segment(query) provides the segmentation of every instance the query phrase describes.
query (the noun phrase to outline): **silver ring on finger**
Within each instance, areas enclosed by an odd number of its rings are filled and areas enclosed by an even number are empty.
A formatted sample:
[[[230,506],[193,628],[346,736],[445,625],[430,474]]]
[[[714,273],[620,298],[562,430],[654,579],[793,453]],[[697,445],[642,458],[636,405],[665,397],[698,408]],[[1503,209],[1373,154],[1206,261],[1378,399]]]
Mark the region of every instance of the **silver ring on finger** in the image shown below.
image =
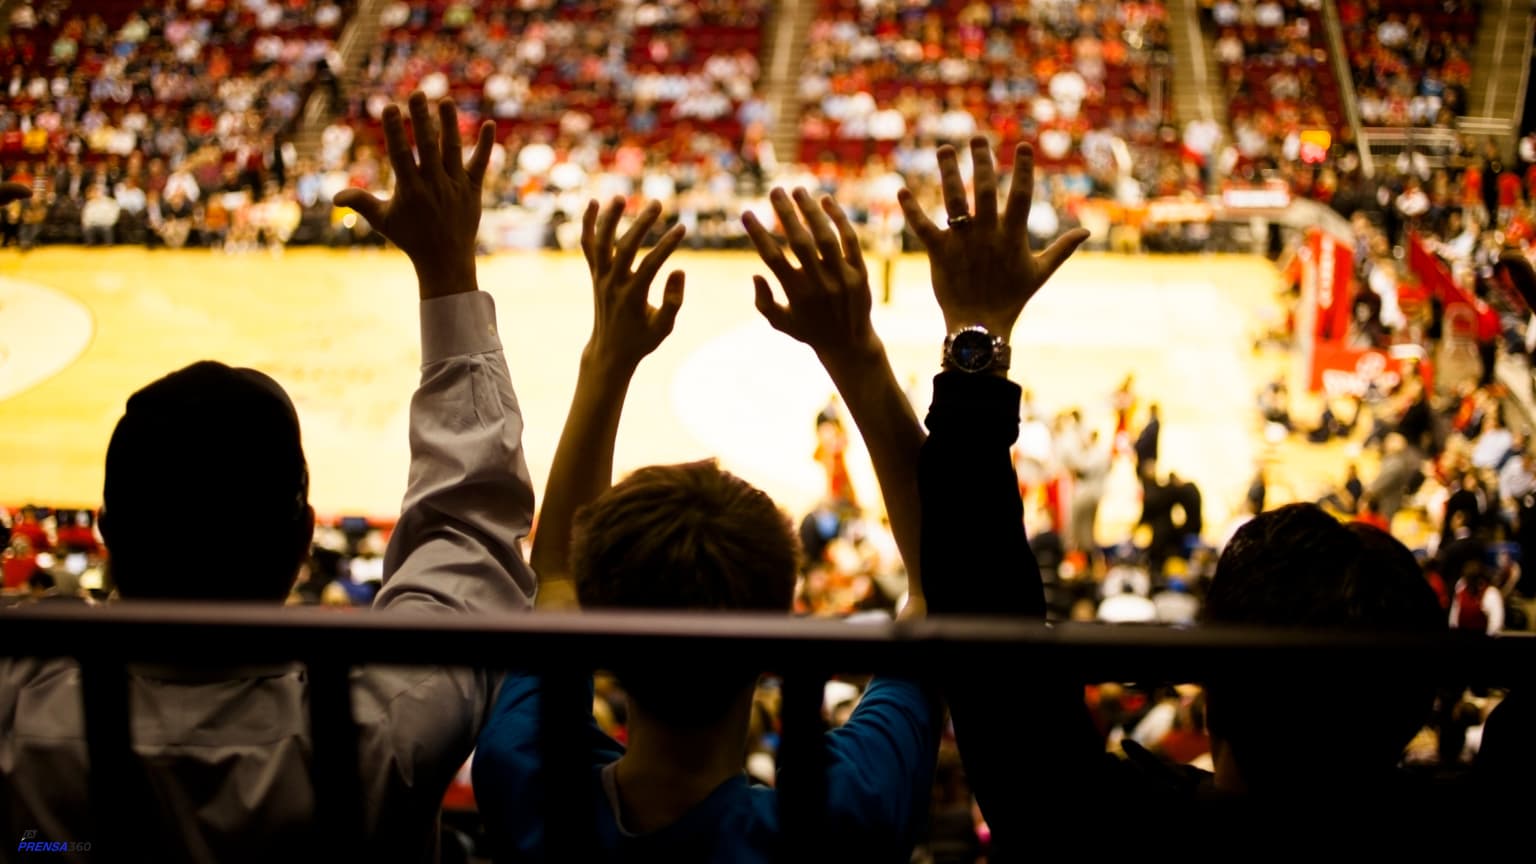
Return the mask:
[[[973,221],[973,217],[969,214],[963,214],[956,216],[950,216],[948,219],[948,226],[952,229],[964,229],[969,227]]]

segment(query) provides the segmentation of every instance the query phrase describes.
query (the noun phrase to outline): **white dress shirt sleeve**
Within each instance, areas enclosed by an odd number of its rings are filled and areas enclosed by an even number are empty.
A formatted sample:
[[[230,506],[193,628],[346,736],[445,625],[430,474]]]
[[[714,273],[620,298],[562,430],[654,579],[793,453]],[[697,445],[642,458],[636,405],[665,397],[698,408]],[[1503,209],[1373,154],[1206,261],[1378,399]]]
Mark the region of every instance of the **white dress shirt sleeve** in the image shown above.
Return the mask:
[[[530,531],[535,501],[521,443],[523,423],[497,331],[494,302],[489,293],[473,292],[424,301],[421,305],[422,373],[410,413],[411,467],[402,512],[385,556],[384,585],[375,605],[381,608],[422,608],[461,611],[496,611],[529,608],[535,589],[535,576],[522,555],[521,541]]]
[[[521,444],[522,420],[497,332],[494,304],[489,294],[473,292],[421,302],[422,373],[410,416],[411,468],[401,516],[386,552],[383,587],[374,606],[380,608],[447,612],[519,612],[530,608],[536,580],[521,551],[521,540],[529,533],[535,500]],[[432,860],[437,853],[437,813],[448,784],[468,758],[498,692],[502,674],[489,656],[481,667],[369,667],[355,671],[353,681],[354,715],[358,721],[364,798],[368,803],[369,852],[382,860]]]

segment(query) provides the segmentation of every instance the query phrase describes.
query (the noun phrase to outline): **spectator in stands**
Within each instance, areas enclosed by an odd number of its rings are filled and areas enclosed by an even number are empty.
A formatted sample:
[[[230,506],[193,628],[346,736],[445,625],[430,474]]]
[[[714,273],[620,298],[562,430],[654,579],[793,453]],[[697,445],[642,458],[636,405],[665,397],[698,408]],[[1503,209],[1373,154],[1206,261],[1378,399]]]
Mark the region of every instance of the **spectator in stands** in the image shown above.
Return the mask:
[[[1446,576],[1455,582],[1450,607],[1450,627],[1495,635],[1503,631],[1505,615],[1504,595],[1489,579],[1485,546],[1477,541],[1468,540],[1454,546],[1453,551],[1447,555],[1442,565]]]
[[[653,202],[615,246],[613,240],[624,199],[599,210],[595,202],[585,212],[582,244],[593,276],[597,323],[583,358],[572,409],[556,455],[533,556],[542,606],[789,611],[799,551],[789,522],[765,495],[710,463],[644,468],[609,489],[614,440],[627,384],[638,363],[666,337],[682,299],[682,275],[670,275],[660,310],[646,306],[648,286],[684,233],[675,226],[632,273],[638,246],[661,212]],[[747,783],[745,741],[756,673],[707,663],[684,679],[672,671],[619,663],[617,671],[630,696],[627,749],[597,738],[587,779],[595,821],[585,858],[649,856],[669,860],[767,860],[778,846],[778,813],[773,791]],[[831,198],[817,204],[802,188],[792,197],[777,189],[771,200],[801,267],[794,268],[758,220],[748,216],[746,227],[790,301],[779,306],[765,280],[756,278],[757,306],[770,324],[815,349],[866,437],[900,547],[914,557],[916,457],[922,434],[870,324],[871,294],[855,231]],[[827,736],[826,847],[850,855],[904,861],[910,854],[914,825],[928,794],[939,731],[936,704],[916,683],[877,678],[844,725]],[[536,746],[542,695],[537,678],[509,676],[474,761],[476,793],[496,842],[495,854],[506,859],[546,856],[540,804],[548,793]]]
[[[1161,427],[1158,404],[1149,405],[1147,422],[1134,442],[1133,451],[1135,458],[1137,476],[1145,482],[1151,481],[1156,471]]]
[[[424,98],[410,103],[420,163],[412,156],[398,109],[384,116],[401,184],[388,204],[357,192],[341,200],[359,209],[411,257],[420,283],[424,368],[411,416],[413,464],[403,512],[390,542],[380,607],[442,612],[513,611],[527,607],[535,584],[518,546],[531,524],[532,495],[521,449],[521,418],[500,348],[491,298],[477,290],[474,251],[480,184],[492,132],[487,126],[467,167],[462,162],[454,108],[441,105],[441,144]],[[133,394],[108,446],[101,530],[112,552],[112,576],[125,602],[153,599],[282,603],[309,548],[314,522],[297,414],[279,384],[258,372],[205,361],[173,373]],[[198,861],[268,861],[293,856],[337,827],[315,825],[305,670],[300,665],[261,670],[202,670],[189,677],[136,669],[130,679],[145,788],[115,790],[133,828],[168,839],[177,854]],[[495,679],[486,671],[403,667],[356,671],[351,697],[357,719],[366,847],[358,856],[419,860],[436,858],[439,806],[450,780],[470,751],[496,690]],[[0,660],[0,792],[8,803],[0,817],[12,834],[40,825],[57,837],[92,838],[86,780],[90,775],[79,703],[79,674],[71,661]],[[165,554],[165,520],[191,506],[219,523],[221,530],[182,535],[176,556]]]
[[[1321,506],[1328,507],[1344,516],[1354,516],[1359,509],[1364,492],[1364,486],[1359,476],[1358,469],[1354,463],[1350,463],[1347,469],[1347,474],[1343,483],[1317,503]]]
[[[1421,451],[1409,445],[1404,435],[1393,433],[1388,435],[1384,443],[1381,465],[1377,475],[1367,489],[1368,495],[1374,506],[1373,511],[1380,514],[1389,524],[1403,504],[1405,498],[1420,477],[1424,457]]]
[[[85,203],[81,209],[81,222],[86,246],[110,246],[115,244],[115,231],[121,212],[121,207],[115,199],[107,195],[102,187],[92,184],[86,191]]]
[[[1112,454],[1110,446],[1099,444],[1099,431],[1093,430],[1082,447],[1064,453],[1064,463],[1072,478],[1068,549],[1096,555],[1099,549],[1095,533],[1098,509],[1102,500],[1112,464]]]
[[[19,247],[23,250],[29,250],[37,245],[48,216],[49,207],[45,199],[39,195],[21,204],[20,224],[18,234]]]

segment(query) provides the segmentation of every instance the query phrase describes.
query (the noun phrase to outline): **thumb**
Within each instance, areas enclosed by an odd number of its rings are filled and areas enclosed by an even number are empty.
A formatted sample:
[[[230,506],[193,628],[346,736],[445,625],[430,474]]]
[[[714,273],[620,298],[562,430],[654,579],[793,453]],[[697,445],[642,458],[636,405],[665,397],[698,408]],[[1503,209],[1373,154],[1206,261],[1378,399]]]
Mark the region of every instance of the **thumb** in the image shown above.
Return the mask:
[[[1038,256],[1041,274],[1040,281],[1042,285],[1091,235],[1086,229],[1079,228],[1069,232],[1059,238]]]
[[[332,200],[335,206],[351,209],[363,216],[376,229],[381,228],[385,210],[386,203],[373,195],[361,189],[349,188],[337,193]]]
[[[770,287],[766,279],[760,276],[754,276],[753,280],[755,292],[755,306],[772,327],[782,332],[787,332],[789,314],[787,309],[775,301]]]

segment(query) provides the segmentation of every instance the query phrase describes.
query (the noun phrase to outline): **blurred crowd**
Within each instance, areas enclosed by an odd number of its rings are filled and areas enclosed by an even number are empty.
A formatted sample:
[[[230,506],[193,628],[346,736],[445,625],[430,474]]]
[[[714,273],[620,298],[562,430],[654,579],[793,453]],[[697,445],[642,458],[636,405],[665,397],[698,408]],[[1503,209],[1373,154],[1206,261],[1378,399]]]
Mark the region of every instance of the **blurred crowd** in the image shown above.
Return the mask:
[[[97,512],[90,510],[41,507],[31,504],[0,511],[0,606],[29,601],[69,601],[94,603],[107,601],[113,586],[107,567],[106,548],[97,526]],[[319,522],[313,544],[288,601],[290,605],[320,605],[334,607],[366,607],[372,604],[383,580],[383,556],[393,524],[360,517],[344,517]],[[164,555],[180,555],[176,541],[168,539]]]
[[[27,248],[43,243],[247,246],[288,242],[298,230],[302,208],[317,204],[313,191],[298,189],[299,164],[290,138],[304,101],[315,86],[334,86],[335,41],[351,12],[351,3],[295,4],[192,0],[144,5],[110,28],[100,14],[74,14],[66,2],[21,3],[12,7],[10,29],[0,37],[0,68],[6,69],[0,108],[0,159],[5,179],[34,187],[32,201],[12,204],[4,215],[4,242]]]
[[[414,89],[457,101],[466,131],[484,117],[497,121],[497,142],[485,190],[484,248],[573,248],[584,201],[618,195],[659,200],[697,248],[747,248],[738,217],[750,211],[766,217],[768,184],[802,186],[837,196],[872,248],[888,252],[916,249],[892,194],[905,183],[933,215],[943,213],[933,146],[987,130],[1008,160],[1014,140],[1033,141],[1039,163],[1031,233],[1046,240],[1083,225],[1101,246],[1130,252],[1238,248],[1205,202],[1224,187],[1281,183],[1289,192],[1352,212],[1377,209],[1392,236],[1401,218],[1443,229],[1444,204],[1463,204],[1481,182],[1481,228],[1493,228],[1513,204],[1499,161],[1470,139],[1429,160],[1415,152],[1367,177],[1343,115],[1341,91],[1323,48],[1319,0],[1201,0],[1200,17],[1217,59],[1229,125],[1196,119],[1179,129],[1172,122],[1168,10],[1162,2],[1111,3],[1100,0],[1025,4],[821,0],[809,27],[809,51],[788,83],[799,91],[798,151],[777,153],[761,61],[769,9],[762,0],[597,3],[593,0],[531,0],[515,4],[396,0],[379,10],[380,40],[342,90],[335,40],[353,13],[353,4],[192,1],[145,5],[114,26],[57,2],[22,2],[0,47],[7,99],[0,106],[0,173],[40,192],[3,213],[1,242],[28,248],[47,243],[208,247],[227,250],[383,243],[362,219],[329,203],[345,187],[388,193],[394,181],[379,145],[382,106]],[[1360,110],[1366,124],[1446,126],[1465,101],[1475,3],[1340,3]],[[299,110],[313,91],[329,93],[332,116],[313,158],[302,158],[292,139]],[[1184,202],[1188,209],[1155,211],[1150,202]]]
[[[1370,126],[1453,126],[1454,118],[1466,112],[1472,70],[1469,59],[1474,35],[1477,31],[1478,3],[1463,0],[1387,3],[1344,0],[1338,4],[1363,124]]]

